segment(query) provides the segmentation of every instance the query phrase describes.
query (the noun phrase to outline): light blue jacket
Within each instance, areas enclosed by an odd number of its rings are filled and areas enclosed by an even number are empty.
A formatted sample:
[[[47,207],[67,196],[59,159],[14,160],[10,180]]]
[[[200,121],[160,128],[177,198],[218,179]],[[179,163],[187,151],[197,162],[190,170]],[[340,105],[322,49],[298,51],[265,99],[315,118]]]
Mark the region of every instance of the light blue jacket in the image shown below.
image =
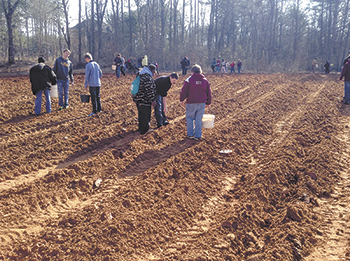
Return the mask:
[[[100,79],[102,76],[102,72],[99,65],[94,61],[92,59],[90,62],[86,64],[85,71],[85,87],[89,86],[90,87],[99,87],[101,86],[101,82]]]

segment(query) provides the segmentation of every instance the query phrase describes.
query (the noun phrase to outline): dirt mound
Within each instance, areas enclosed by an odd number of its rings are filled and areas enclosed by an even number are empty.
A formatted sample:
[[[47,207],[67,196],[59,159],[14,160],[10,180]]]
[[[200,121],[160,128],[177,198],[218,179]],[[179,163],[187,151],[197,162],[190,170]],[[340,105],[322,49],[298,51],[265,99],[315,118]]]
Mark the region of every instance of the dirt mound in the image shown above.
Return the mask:
[[[36,117],[32,114],[34,103],[27,77],[0,78],[0,85],[5,86],[0,97],[0,226],[0,258],[18,260],[250,260],[300,260],[312,254],[324,232],[325,215],[318,210],[327,199],[331,200],[334,192],[341,179],[340,172],[346,146],[339,138],[346,128],[341,120],[346,110],[341,102],[342,90],[340,82],[333,75],[275,74],[271,75],[207,75],[212,87],[213,105],[209,112],[215,115],[215,128],[203,130],[205,141],[186,140],[185,112],[178,99],[184,76],[169,90],[168,103],[170,124],[141,136],[137,132],[137,113],[129,92],[129,86],[133,78],[129,76],[117,80],[114,75],[103,76],[101,95],[103,113],[87,118],[92,105],[79,103],[84,76],[76,76],[76,86],[70,89],[70,107],[59,112],[57,100],[53,99],[53,112]]]

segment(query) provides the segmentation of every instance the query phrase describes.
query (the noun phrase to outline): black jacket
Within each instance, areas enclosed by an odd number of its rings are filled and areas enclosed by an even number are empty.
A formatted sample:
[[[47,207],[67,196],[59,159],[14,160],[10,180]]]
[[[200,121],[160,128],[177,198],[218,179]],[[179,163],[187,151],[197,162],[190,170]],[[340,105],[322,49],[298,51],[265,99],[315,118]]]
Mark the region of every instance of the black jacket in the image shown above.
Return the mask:
[[[172,85],[170,80],[170,76],[162,76],[164,77],[160,77],[155,80],[156,86],[157,94],[161,95],[162,97],[166,97],[167,95],[168,90],[172,87],[170,86]]]
[[[48,89],[51,89],[51,84],[55,85],[57,82],[56,76],[49,66],[47,66],[43,63],[39,63],[31,68],[30,71],[30,81],[32,85],[32,91],[35,96],[40,90]]]

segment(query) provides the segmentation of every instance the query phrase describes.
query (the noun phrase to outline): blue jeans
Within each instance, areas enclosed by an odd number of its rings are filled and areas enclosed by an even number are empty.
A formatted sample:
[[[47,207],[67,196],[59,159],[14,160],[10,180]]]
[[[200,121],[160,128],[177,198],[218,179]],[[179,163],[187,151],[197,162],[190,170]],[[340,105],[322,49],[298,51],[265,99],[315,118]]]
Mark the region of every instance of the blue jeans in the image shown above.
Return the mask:
[[[234,67],[231,67],[231,72],[230,70],[231,74],[233,72],[235,72]]]
[[[166,123],[167,123],[167,119],[165,114],[164,111],[163,97],[159,94],[157,94],[156,97],[155,113],[155,117],[157,122],[157,127],[161,127],[162,126]]]
[[[121,68],[122,67],[118,66],[116,68],[116,77],[119,78],[120,76]]]
[[[344,84],[344,94],[345,98],[344,102],[347,103],[349,103],[350,101],[350,81],[345,81]]]
[[[182,75],[186,75],[187,73],[187,66],[183,67],[182,68]]]
[[[202,120],[205,110],[205,103],[194,103],[192,104],[186,104],[186,111],[187,131],[187,135],[192,137],[193,135],[196,139],[202,137]],[[193,123],[195,124],[195,128],[194,129]]]
[[[89,87],[89,90],[91,97],[92,106],[93,110],[92,110],[94,113],[101,112],[100,92],[100,87]]]
[[[41,112],[42,96],[43,91],[45,96],[46,102],[46,111],[47,113],[51,113],[51,105],[50,90],[48,89],[43,89],[45,90],[41,90],[36,94],[35,105],[35,114],[40,114]]]
[[[238,66],[238,72],[240,75],[241,67],[241,66]]]
[[[68,107],[69,89],[69,79],[63,80],[59,80],[61,79],[57,80],[57,84],[59,97],[59,106],[62,107]]]
[[[218,72],[219,74],[220,70],[220,65],[216,65],[216,72]]]

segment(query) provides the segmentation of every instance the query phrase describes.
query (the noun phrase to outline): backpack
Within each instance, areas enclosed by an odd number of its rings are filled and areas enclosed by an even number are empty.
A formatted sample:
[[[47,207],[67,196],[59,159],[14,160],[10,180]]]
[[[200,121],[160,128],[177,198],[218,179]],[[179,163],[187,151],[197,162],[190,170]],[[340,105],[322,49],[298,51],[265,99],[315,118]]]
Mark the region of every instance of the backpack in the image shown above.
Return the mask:
[[[140,80],[140,76],[137,76],[133,81],[131,84],[130,90],[132,95],[136,95],[137,94],[139,90]]]

